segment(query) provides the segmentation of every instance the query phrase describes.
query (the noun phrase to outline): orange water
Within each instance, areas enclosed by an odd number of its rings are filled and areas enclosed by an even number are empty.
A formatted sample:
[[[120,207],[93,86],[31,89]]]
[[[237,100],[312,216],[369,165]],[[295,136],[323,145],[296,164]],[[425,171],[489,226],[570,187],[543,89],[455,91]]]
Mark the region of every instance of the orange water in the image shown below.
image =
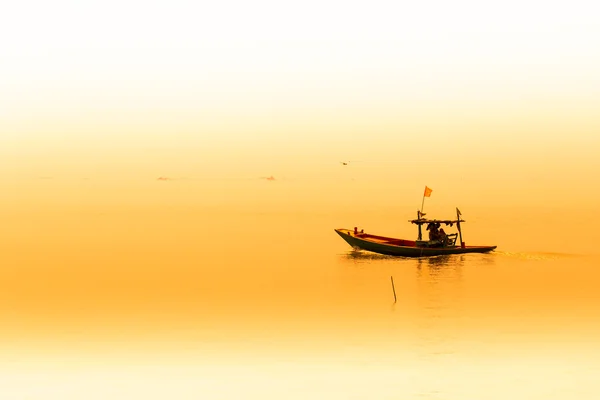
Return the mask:
[[[443,399],[486,398],[594,398],[598,393],[600,310],[598,259],[591,234],[574,238],[571,232],[585,232],[585,225],[542,207],[462,207],[466,244],[497,244],[495,253],[416,259],[401,259],[353,251],[332,229],[357,226],[373,233],[409,238],[415,237],[411,208],[385,206],[362,210],[349,207],[262,207],[258,204],[218,205],[171,204],[166,200],[161,204],[128,205],[49,202],[44,208],[22,205],[4,213],[2,265],[0,272],[0,304],[3,398],[161,398],[165,397],[226,399],[249,398],[420,398]],[[255,190],[263,190],[267,181],[255,180]],[[390,277],[394,277],[397,301],[393,299]],[[157,197],[164,188],[147,189]]]

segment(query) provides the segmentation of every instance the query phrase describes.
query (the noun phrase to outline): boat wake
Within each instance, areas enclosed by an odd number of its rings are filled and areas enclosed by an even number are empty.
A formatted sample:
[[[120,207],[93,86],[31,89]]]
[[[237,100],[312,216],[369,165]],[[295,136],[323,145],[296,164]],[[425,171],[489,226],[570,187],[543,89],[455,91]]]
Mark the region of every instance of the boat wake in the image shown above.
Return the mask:
[[[549,260],[553,260],[570,257],[577,257],[577,254],[564,253],[544,252],[518,252],[498,251],[493,252],[499,256],[503,256],[525,260],[537,260],[542,261]]]

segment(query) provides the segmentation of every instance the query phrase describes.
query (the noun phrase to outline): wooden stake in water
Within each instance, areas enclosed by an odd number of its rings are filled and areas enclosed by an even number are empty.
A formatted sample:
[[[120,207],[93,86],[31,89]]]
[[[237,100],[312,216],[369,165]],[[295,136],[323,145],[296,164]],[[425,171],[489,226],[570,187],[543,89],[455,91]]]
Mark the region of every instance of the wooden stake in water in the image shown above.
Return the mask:
[[[391,276],[391,281],[394,297],[394,302],[395,304],[397,300],[396,295],[395,289],[394,285],[393,276]]]

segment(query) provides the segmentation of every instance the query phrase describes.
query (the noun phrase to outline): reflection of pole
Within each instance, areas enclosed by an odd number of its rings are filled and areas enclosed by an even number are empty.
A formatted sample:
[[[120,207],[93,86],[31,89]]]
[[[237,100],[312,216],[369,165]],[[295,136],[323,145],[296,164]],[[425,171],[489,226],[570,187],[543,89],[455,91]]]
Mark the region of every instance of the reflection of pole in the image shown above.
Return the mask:
[[[394,285],[393,276],[391,276],[391,281],[394,297],[394,302],[395,304],[397,300],[396,295],[395,289]]]
[[[462,234],[460,224],[460,220],[461,214],[457,207],[456,212],[457,210],[457,230],[458,228],[460,242],[461,248],[464,248],[465,246],[462,238]]]

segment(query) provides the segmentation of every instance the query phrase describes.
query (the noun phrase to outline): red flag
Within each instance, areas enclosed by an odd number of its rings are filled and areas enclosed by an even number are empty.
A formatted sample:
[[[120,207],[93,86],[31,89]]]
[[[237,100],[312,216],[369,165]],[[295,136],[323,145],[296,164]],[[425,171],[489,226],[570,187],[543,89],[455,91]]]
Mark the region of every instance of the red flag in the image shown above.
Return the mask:
[[[431,189],[426,186],[425,189],[424,193],[424,197],[430,197],[431,193],[432,193],[432,189]]]

